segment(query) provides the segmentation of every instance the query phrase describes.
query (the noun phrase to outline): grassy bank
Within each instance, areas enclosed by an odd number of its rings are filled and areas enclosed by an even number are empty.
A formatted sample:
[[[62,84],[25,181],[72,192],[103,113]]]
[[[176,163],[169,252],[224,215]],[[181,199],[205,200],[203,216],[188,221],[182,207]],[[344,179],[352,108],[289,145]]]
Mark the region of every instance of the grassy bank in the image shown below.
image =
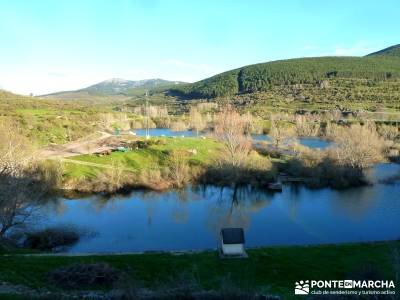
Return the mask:
[[[120,189],[129,189],[137,187],[142,187],[157,190],[162,190],[173,187],[180,187],[185,184],[192,181],[220,155],[221,144],[212,139],[188,138],[156,138],[148,141],[142,140],[136,141],[128,152],[116,151],[106,155],[91,154],[76,156],[63,160],[63,185],[69,189],[85,192],[113,192]]]
[[[215,157],[217,151],[220,146],[217,142],[211,139],[185,138],[162,138],[154,140],[160,143],[151,144],[147,147],[126,152],[113,152],[109,155],[101,156],[95,154],[81,155],[72,157],[69,159],[79,162],[87,162],[101,165],[110,166],[116,163],[126,170],[135,171],[144,171],[152,169],[160,169],[166,165],[171,154],[175,151],[181,151],[181,158],[194,165],[200,165],[210,163],[212,158]],[[65,177],[95,177],[103,170],[101,166],[97,167],[70,162],[65,163]]]
[[[255,290],[269,294],[281,295],[285,299],[294,299],[294,283],[299,280],[312,279],[325,280],[368,277],[365,270],[371,275],[371,269],[379,279],[394,280],[397,272],[393,254],[395,250],[400,248],[400,242],[378,242],[370,243],[312,246],[273,247],[248,250],[249,258],[242,260],[220,260],[215,251],[181,255],[161,254],[115,255],[63,257],[59,256],[44,257],[38,256],[24,256],[12,254],[8,256],[0,256],[0,280],[16,284],[22,284],[30,287],[56,289],[48,282],[47,273],[53,269],[77,263],[89,263],[104,262],[127,273],[129,278],[144,287],[155,289],[171,284],[179,278],[185,277],[194,279],[199,286],[204,289],[218,289],[229,280],[231,285],[246,290]]]

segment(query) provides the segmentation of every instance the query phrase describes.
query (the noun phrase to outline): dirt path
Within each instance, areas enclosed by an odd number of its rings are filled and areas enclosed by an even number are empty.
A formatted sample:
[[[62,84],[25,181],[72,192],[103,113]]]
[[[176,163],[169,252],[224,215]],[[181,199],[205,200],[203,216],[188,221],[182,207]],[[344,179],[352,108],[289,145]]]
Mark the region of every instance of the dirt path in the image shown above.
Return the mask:
[[[106,140],[106,139],[111,137],[112,135],[106,132],[100,132],[100,131],[96,133],[96,136],[90,137],[76,141],[71,142],[63,145],[59,145],[49,146],[43,149],[39,153],[39,157],[42,159],[46,159],[67,157],[103,151],[112,149],[108,146],[102,145],[102,141]]]
[[[57,158],[62,162],[72,163],[76,164],[89,166],[101,168],[110,169],[116,169],[116,167],[112,165],[108,164],[102,164],[84,161],[74,160],[76,159],[61,158]],[[128,168],[122,168],[123,171],[126,171],[134,173],[136,171]]]
[[[81,161],[73,159],[64,158],[60,158],[60,161],[65,162],[77,164],[83,165],[96,167],[103,168],[111,169],[115,168],[111,165],[107,164],[92,163],[94,162]]]

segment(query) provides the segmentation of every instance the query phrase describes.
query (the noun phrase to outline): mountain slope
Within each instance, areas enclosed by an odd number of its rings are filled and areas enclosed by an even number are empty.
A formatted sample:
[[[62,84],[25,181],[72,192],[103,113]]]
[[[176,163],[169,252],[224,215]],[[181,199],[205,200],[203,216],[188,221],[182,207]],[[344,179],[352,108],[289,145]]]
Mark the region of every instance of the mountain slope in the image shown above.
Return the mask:
[[[160,79],[151,79],[135,81],[128,80],[117,78],[113,78],[90,86],[85,88],[73,91],[66,91],[49,94],[40,97],[48,97],[67,100],[68,99],[91,99],[97,97],[108,97],[116,96],[120,97],[132,95],[136,92],[144,93],[145,90],[161,89],[162,87],[169,88],[175,85],[182,84],[182,82],[176,81],[171,81]]]
[[[123,94],[127,92],[132,89],[140,88],[145,89],[150,89],[157,88],[165,86],[169,86],[173,84],[178,84],[182,82],[174,82],[161,79],[151,79],[135,81],[127,80],[116,78],[111,79],[107,80],[80,90],[81,91],[87,91],[88,93],[103,94],[110,95]]]
[[[170,92],[185,98],[208,98],[228,96],[244,93],[262,92],[270,90],[274,86],[302,84],[318,84],[323,81],[337,78],[360,79],[375,80],[379,81],[396,78],[400,78],[400,58],[393,55],[375,55],[366,57],[328,57],[302,58],[276,61],[247,66],[216,75],[201,81],[172,88]],[[397,51],[396,47],[389,51]]]
[[[398,44],[384,49],[367,55],[368,56],[393,56],[400,57],[400,44]]]

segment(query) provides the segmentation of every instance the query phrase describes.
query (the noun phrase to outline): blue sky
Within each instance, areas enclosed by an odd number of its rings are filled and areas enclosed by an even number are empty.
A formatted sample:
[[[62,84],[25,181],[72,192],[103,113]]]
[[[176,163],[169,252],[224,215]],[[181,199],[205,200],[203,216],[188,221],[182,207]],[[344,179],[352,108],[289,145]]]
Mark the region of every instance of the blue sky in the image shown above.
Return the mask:
[[[398,0],[376,1],[361,0],[347,1],[315,1],[221,0],[115,0],[111,1],[103,0],[0,0],[0,87],[23,94],[33,93],[38,94],[80,88],[113,77],[136,80],[148,78],[161,78],[173,80],[196,81],[227,70],[245,65],[279,59],[308,56],[337,55],[363,55],[400,42],[400,4]]]

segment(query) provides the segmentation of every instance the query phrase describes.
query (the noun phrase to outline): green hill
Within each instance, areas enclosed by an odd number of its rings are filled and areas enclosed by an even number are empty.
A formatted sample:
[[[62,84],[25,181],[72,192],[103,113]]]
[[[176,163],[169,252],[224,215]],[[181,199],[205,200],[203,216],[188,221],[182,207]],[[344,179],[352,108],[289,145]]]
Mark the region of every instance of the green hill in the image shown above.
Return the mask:
[[[247,66],[216,75],[207,79],[191,84],[181,85],[169,90],[171,93],[186,98],[209,98],[229,96],[246,93],[263,92],[270,91],[273,87],[280,86],[286,86],[300,84],[307,84],[318,85],[327,80],[328,81],[335,79],[363,79],[377,81],[377,82],[400,78],[400,57],[391,54],[385,55],[379,55],[375,54],[367,57],[325,57],[303,58],[275,61]],[[398,46],[389,50],[383,50],[387,53],[391,52],[398,51]]]
[[[367,55],[368,56],[393,56],[400,57],[400,44],[398,44],[384,49]]]

